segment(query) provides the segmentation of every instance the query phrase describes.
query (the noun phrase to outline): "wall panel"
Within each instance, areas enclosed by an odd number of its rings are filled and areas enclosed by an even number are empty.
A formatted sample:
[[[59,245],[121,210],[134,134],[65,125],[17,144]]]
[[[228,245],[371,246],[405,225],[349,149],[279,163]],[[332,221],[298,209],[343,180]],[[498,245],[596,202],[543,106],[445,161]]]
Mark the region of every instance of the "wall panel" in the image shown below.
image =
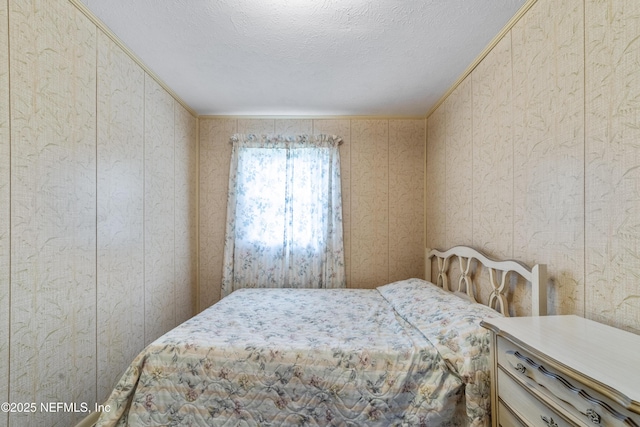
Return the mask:
[[[539,0],[512,30],[513,49],[514,187],[514,257],[529,263],[547,263],[553,284],[550,297],[550,312],[554,314],[583,313],[584,265],[584,173],[584,101],[583,8],[581,3],[570,0]]]
[[[351,212],[352,216],[351,231],[351,287],[362,288],[372,288],[387,282],[389,275],[389,165],[389,120],[352,120],[351,125]]]
[[[98,298],[97,315],[98,401],[103,403],[128,365],[143,347],[144,343],[144,113],[144,71],[112,41],[100,31],[98,35],[97,136],[97,294]]]
[[[196,197],[197,171],[196,146],[197,142],[196,133],[196,119],[183,107],[176,101],[174,101],[175,119],[175,264],[175,285],[176,325],[181,323],[190,318],[195,313],[196,297],[196,274],[197,248],[195,243],[197,235],[196,221],[197,209]]]
[[[275,119],[238,119],[237,122],[238,133],[243,134],[270,135],[275,133]]]
[[[230,163],[232,147],[229,141],[230,136],[238,132],[236,119],[210,119],[204,118],[199,120],[199,141],[200,147],[199,168],[200,172],[199,181],[199,248],[198,252],[199,260],[199,310],[203,310],[216,302],[220,299],[221,291],[223,257],[226,226],[227,202]]]
[[[145,228],[145,320],[145,344],[149,343],[175,326],[176,317],[175,296],[175,227],[175,221],[174,124],[174,99],[156,82],[145,74],[145,132],[144,136],[145,152],[145,198],[144,202]]]
[[[66,0],[28,1],[10,0],[9,5],[10,38],[11,142],[11,220],[11,365],[9,402],[81,402],[95,399],[96,333],[96,28]],[[9,426],[71,426],[83,415],[68,412],[52,414],[40,412],[35,414],[10,414]]]
[[[428,118],[426,157],[426,178],[425,187],[427,191],[426,204],[426,247],[432,249],[446,249],[446,211],[447,213],[445,180],[446,174],[446,146],[445,109],[442,105]]]
[[[511,37],[509,32],[496,46],[478,66],[472,74],[473,106],[473,183],[473,245],[482,248],[490,255],[502,258],[512,256],[513,237],[513,168],[512,99]]]
[[[0,30],[0,360],[9,361],[9,342],[10,338],[9,331],[10,326],[9,319],[10,297],[10,137],[9,114],[9,78],[8,13],[7,2],[0,2],[0,28],[5,30]],[[8,402],[9,394],[9,363],[3,363],[0,367],[0,402]],[[0,413],[0,427],[5,427],[8,422],[8,414]]]
[[[313,119],[280,119],[275,121],[275,134],[288,135],[311,134],[313,133]]]
[[[472,78],[467,78],[456,88],[443,104],[445,115],[444,121],[445,125],[447,146],[445,155],[444,170],[439,172],[444,175],[445,203],[445,214],[446,248],[471,242],[473,238],[473,158],[473,115]]]
[[[640,95],[640,42],[640,2],[633,0],[586,0],[586,9],[586,148],[586,266],[585,315],[595,320],[608,323],[640,333],[640,251],[640,106],[638,102]]]
[[[424,203],[423,180],[419,178],[424,176],[425,161],[425,120],[389,120],[389,127],[389,278],[389,282],[415,277],[424,277],[424,247],[423,234],[415,231],[424,229]]]

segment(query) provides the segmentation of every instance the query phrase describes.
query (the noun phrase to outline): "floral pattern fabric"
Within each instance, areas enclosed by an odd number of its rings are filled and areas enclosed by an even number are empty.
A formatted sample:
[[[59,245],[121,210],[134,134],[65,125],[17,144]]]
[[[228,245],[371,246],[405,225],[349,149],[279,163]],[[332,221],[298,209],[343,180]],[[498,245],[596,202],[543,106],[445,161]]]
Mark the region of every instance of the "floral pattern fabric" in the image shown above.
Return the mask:
[[[489,388],[483,349],[475,349],[485,343],[484,330],[458,307],[447,310],[434,285],[420,286],[411,279],[374,290],[340,289],[245,289],[236,291],[213,306],[153,342],[132,362],[106,403],[112,409],[102,414],[97,426],[363,426],[444,426],[479,425],[483,416],[479,408],[486,410],[484,390]],[[449,332],[443,318],[439,328],[421,324],[430,316],[425,310],[416,316],[404,311],[423,307],[436,307],[437,312],[450,319],[448,324],[464,325],[462,333]],[[414,325],[414,321],[426,327],[426,333]],[[437,302],[430,299],[423,294],[436,295]],[[423,301],[416,308],[410,301]],[[447,348],[444,356],[439,352],[442,346]],[[476,324],[474,332],[468,322]]]
[[[490,332],[480,326],[480,321],[485,318],[502,317],[500,313],[486,306],[461,298],[421,279],[411,279],[379,287],[379,291],[402,317],[421,332],[435,347],[447,364],[465,383],[465,402],[469,425],[476,427],[490,425]]]
[[[324,135],[302,135],[295,137],[244,135],[232,136],[233,148],[230,169],[222,289],[223,297],[241,288],[343,288],[345,284],[339,150],[340,138]]]

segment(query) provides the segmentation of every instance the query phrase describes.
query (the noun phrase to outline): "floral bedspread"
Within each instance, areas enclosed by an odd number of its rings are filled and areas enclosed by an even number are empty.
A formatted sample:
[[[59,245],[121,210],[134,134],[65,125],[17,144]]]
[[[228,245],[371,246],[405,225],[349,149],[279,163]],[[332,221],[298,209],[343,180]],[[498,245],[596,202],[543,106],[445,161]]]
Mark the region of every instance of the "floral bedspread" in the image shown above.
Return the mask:
[[[342,289],[245,289],[236,291],[205,311],[169,332],[151,344],[132,362],[106,403],[111,409],[101,415],[97,426],[435,426],[482,425],[488,423],[489,389],[488,334],[479,324],[480,319],[497,313],[479,312],[468,303],[419,279],[411,279],[372,290]]]
[[[416,278],[379,287],[378,290],[404,319],[420,331],[435,347],[450,368],[465,384],[465,403],[468,425],[475,427],[490,425],[490,333],[478,325],[483,318],[503,317],[500,313],[486,306],[465,300],[430,283]]]

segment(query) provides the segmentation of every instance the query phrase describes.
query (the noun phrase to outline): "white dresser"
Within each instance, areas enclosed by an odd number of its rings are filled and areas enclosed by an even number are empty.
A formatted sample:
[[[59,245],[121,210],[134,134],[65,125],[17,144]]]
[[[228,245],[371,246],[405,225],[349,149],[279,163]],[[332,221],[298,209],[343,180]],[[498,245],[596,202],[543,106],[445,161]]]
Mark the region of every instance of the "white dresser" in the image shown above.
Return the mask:
[[[551,427],[576,426],[619,426],[640,427],[640,336],[576,316],[546,316],[542,317],[500,318],[485,319],[481,324],[492,331],[492,404],[493,426],[530,426]]]

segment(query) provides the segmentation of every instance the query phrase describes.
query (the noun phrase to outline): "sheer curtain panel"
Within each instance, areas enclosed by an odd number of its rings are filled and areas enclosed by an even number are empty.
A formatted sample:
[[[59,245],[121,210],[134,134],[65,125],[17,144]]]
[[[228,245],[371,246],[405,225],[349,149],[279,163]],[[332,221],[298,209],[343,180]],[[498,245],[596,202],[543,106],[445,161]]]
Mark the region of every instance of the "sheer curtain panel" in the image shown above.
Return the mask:
[[[294,137],[245,135],[235,135],[230,139],[233,145],[230,171],[222,289],[223,297],[240,288],[290,287],[295,288],[340,288],[345,284],[339,150],[340,138],[326,135],[302,135]]]

